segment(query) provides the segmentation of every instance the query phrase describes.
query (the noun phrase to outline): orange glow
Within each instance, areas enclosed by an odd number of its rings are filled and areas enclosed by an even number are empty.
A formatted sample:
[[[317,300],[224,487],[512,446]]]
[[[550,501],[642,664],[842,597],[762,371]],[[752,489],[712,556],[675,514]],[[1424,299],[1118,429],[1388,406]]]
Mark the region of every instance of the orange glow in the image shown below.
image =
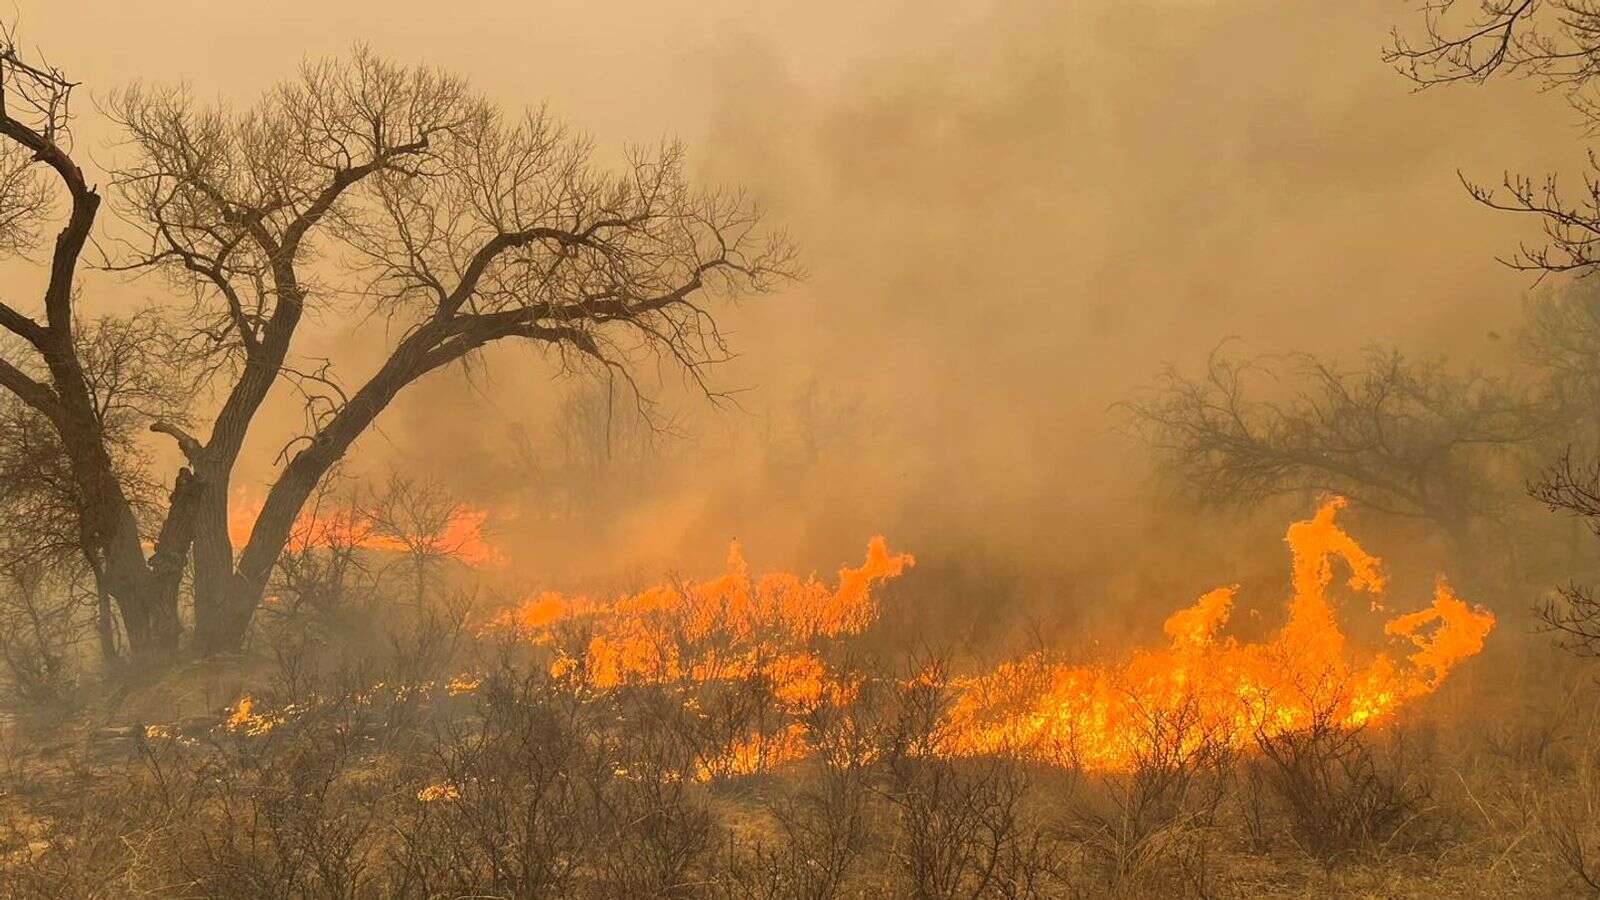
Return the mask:
[[[1293,593],[1287,604],[1288,620],[1272,639],[1247,645],[1219,634],[1231,612],[1236,587],[1215,589],[1165,621],[1168,647],[1137,651],[1119,667],[1086,667],[1055,663],[1036,655],[984,675],[950,682],[956,697],[940,749],[962,756],[1007,750],[1090,769],[1125,770],[1146,750],[1156,731],[1182,729],[1181,743],[1244,746],[1259,734],[1269,736],[1309,727],[1318,716],[1349,728],[1388,719],[1405,703],[1435,690],[1458,662],[1479,652],[1495,621],[1493,614],[1459,600],[1441,577],[1429,608],[1389,620],[1384,632],[1409,640],[1415,651],[1400,662],[1384,651],[1353,659],[1328,594],[1337,561],[1348,569],[1347,587],[1377,596],[1385,588],[1379,560],[1367,553],[1333,521],[1345,502],[1338,497],[1325,502],[1312,519],[1291,525],[1286,537],[1292,555]]]
[[[1409,643],[1409,653],[1351,651],[1329,594],[1339,567],[1350,590],[1366,594],[1375,609],[1386,585],[1380,563],[1334,522],[1345,501],[1334,497],[1287,531],[1293,586],[1283,627],[1262,643],[1244,643],[1224,634],[1238,587],[1219,587],[1169,616],[1164,625],[1167,646],[1133,651],[1120,665],[1075,666],[1041,653],[1004,664],[987,673],[954,677],[931,671],[906,683],[945,690],[950,700],[936,737],[937,751],[954,757],[1003,752],[1094,770],[1127,770],[1161,733],[1189,749],[1208,743],[1242,748],[1258,737],[1306,728],[1321,718],[1349,728],[1387,720],[1405,703],[1435,690],[1457,663],[1480,652],[1495,616],[1460,600],[1441,577],[1429,607],[1388,620],[1384,634]],[[490,628],[552,649],[551,675],[598,690],[639,682],[692,684],[760,677],[790,716],[852,698],[855,682],[825,665],[820,644],[864,631],[879,615],[870,587],[900,575],[914,560],[890,553],[883,538],[874,538],[862,567],[841,569],[836,589],[783,573],[753,579],[736,543],[724,575],[694,585],[656,587],[608,602],[544,592],[497,616]],[[806,755],[806,731],[792,718],[787,726],[734,741],[721,757],[703,763],[702,776],[744,773]]]
[[[883,537],[870,541],[866,559],[860,567],[840,569],[837,588],[787,573],[772,573],[753,580],[737,542],[730,549],[725,575],[684,586],[662,585],[608,602],[544,592],[501,614],[489,624],[492,631],[510,632],[536,644],[553,644],[557,632],[583,630],[588,638],[577,651],[559,650],[549,670],[555,677],[580,679],[591,687],[605,689],[631,682],[711,681],[761,676],[769,680],[778,699],[796,710],[821,702],[835,685],[812,645],[819,641],[861,632],[878,618],[871,585],[898,576],[915,561],[909,554],[891,554]]]
[[[337,510],[314,517],[303,513],[292,527],[288,544],[290,548],[334,544],[384,552],[407,552],[411,550],[407,543],[389,535],[379,533],[360,515],[348,510]],[[418,539],[430,552],[454,557],[471,566],[504,565],[506,556],[489,543],[484,533],[484,527],[489,515],[488,511],[462,505],[452,511],[442,533]],[[230,540],[237,549],[247,543],[264,502],[243,491],[236,491],[229,505],[228,529]]]

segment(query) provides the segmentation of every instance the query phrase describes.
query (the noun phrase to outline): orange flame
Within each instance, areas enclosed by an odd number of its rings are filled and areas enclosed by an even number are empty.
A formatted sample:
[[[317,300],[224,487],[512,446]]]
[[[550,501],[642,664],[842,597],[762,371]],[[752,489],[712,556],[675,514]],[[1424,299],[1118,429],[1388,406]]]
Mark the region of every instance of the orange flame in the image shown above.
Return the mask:
[[[1288,621],[1270,641],[1246,645],[1219,634],[1231,611],[1236,587],[1217,588],[1165,621],[1169,647],[1136,652],[1119,668],[1094,668],[1052,663],[1039,656],[1008,664],[985,676],[952,681],[956,696],[940,748],[947,753],[965,755],[1009,750],[1095,769],[1119,770],[1130,767],[1160,728],[1183,728],[1183,741],[1242,745],[1259,734],[1269,736],[1310,727],[1319,717],[1348,728],[1388,719],[1406,702],[1434,691],[1458,662],[1479,652],[1496,621],[1492,613],[1457,599],[1443,578],[1437,581],[1431,607],[1388,621],[1385,633],[1408,639],[1415,650],[1401,663],[1381,651],[1362,664],[1352,660],[1328,595],[1336,561],[1349,567],[1348,587],[1378,596],[1385,586],[1379,562],[1333,522],[1343,498],[1326,500],[1312,519],[1291,525],[1286,536],[1293,558],[1293,594],[1288,603]]]
[[[1350,729],[1390,718],[1406,703],[1436,690],[1456,664],[1480,652],[1496,621],[1492,613],[1458,599],[1442,576],[1436,582],[1431,606],[1388,620],[1383,633],[1410,644],[1406,655],[1351,651],[1329,595],[1337,563],[1347,570],[1346,586],[1371,597],[1374,610],[1385,586],[1380,563],[1334,522],[1345,500],[1331,497],[1307,520],[1292,524],[1285,535],[1292,556],[1292,589],[1285,624],[1267,641],[1246,644],[1224,634],[1238,586],[1216,588],[1167,618],[1164,627],[1168,646],[1134,652],[1118,666],[1069,665],[1040,653],[1001,665],[989,673],[948,679],[933,670],[902,685],[948,691],[948,705],[935,734],[934,751],[954,757],[1006,752],[1092,770],[1127,770],[1158,740],[1176,740],[1184,752],[1208,745],[1232,747],[1325,722]],[[818,705],[848,703],[860,682],[829,669],[818,651],[821,642],[862,632],[878,618],[872,585],[899,576],[915,560],[890,553],[882,537],[872,539],[864,565],[841,570],[836,590],[789,574],[770,574],[753,581],[737,544],[732,547],[724,576],[684,587],[660,586],[606,603],[546,591],[495,618],[490,627],[554,649],[551,675],[597,690],[642,682],[690,684],[761,676],[792,718],[782,728],[736,739],[701,772],[744,773],[805,755],[807,735],[797,715]]]
[[[412,549],[407,543],[392,536],[379,533],[361,516],[350,510],[340,510],[316,516],[304,512],[291,527],[289,547],[334,543],[376,551],[400,553]],[[439,534],[420,538],[432,550],[451,556],[471,566],[496,566],[506,564],[506,556],[489,543],[483,531],[490,512],[461,505],[452,510],[444,528]],[[242,491],[236,491],[229,505],[228,532],[234,547],[242,547],[248,540],[263,506],[263,501]]]
[[[771,573],[753,581],[737,542],[730,549],[725,575],[687,586],[660,585],[607,603],[545,591],[492,620],[490,630],[513,632],[535,643],[550,644],[556,627],[586,628],[591,632],[581,653],[559,650],[550,670],[556,677],[574,677],[600,690],[631,682],[706,681],[764,675],[774,684],[776,697],[797,710],[820,701],[832,686],[825,666],[810,645],[817,640],[858,633],[877,620],[877,605],[871,593],[872,583],[897,577],[915,561],[909,554],[891,554],[883,537],[874,537],[861,567],[840,569],[838,587],[831,590],[813,578],[803,580],[790,573]]]

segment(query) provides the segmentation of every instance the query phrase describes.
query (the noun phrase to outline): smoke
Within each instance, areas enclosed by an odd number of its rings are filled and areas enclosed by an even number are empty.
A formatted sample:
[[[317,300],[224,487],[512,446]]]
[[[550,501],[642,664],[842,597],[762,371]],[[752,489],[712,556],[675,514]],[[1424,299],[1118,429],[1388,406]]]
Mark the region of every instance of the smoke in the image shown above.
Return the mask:
[[[564,467],[559,434],[564,400],[588,388],[518,351],[496,351],[467,391],[459,375],[439,375],[413,388],[360,446],[361,467],[422,470],[500,514],[501,540],[526,577],[560,579],[606,570],[714,567],[730,537],[743,538],[756,564],[827,567],[880,530],[933,566],[940,552],[961,552],[1038,571],[1090,565],[1156,520],[1140,451],[1119,430],[1113,405],[1167,362],[1191,365],[1229,334],[1253,347],[1349,354],[1375,341],[1476,359],[1499,351],[1487,335],[1513,322],[1526,281],[1492,262],[1523,233],[1464,198],[1457,169],[1495,181],[1501,168],[1559,169],[1581,152],[1558,103],[1509,84],[1417,96],[1377,58],[1389,29],[1409,11],[1379,0],[1315,6],[1222,0],[751,4],[681,0],[623,5],[399,2],[324,3],[292,0],[272,5],[173,3],[159,21],[129,5],[97,1],[94,15],[39,1],[21,6],[28,37],[97,91],[138,76],[164,81],[189,75],[199,94],[244,98],[290,71],[299,56],[337,52],[359,37],[398,59],[443,63],[511,106],[544,101],[603,145],[675,134],[686,141],[706,181],[748,185],[800,244],[809,278],[778,295],[727,313],[722,322],[740,356],[712,376],[738,403],[714,408],[669,369],[644,368],[641,379],[677,430],[583,474]],[[309,352],[346,350],[352,379],[370,359],[372,326],[331,321]],[[269,480],[279,432],[295,424],[293,399],[281,397],[253,443],[247,479]],[[1195,584],[1209,587],[1230,573],[1203,572]],[[565,519],[548,514],[557,500],[575,507]],[[615,428],[633,428],[624,402]]]

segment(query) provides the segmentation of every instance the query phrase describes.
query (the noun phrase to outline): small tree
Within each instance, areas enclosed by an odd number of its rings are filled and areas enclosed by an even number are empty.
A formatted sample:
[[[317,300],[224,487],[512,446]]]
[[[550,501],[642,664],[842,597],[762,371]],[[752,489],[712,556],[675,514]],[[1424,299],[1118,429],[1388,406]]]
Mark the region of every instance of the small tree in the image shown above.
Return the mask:
[[[369,575],[363,548],[373,530],[361,512],[354,496],[347,496],[338,491],[339,480],[331,475],[321,482],[295,527],[276,566],[267,590],[278,599],[277,608],[286,618],[294,619],[308,613],[326,618],[339,614]]]
[[[1496,77],[1520,77],[1565,97],[1585,137],[1600,133],[1600,107],[1593,90],[1600,81],[1600,6],[1588,0],[1480,0],[1471,4],[1448,0],[1422,3],[1421,28],[1397,31],[1385,57],[1420,87],[1483,82]],[[1531,488],[1532,495],[1553,510],[1578,516],[1594,528],[1600,525],[1600,463],[1574,460],[1574,452],[1588,461],[1596,454],[1600,405],[1600,309],[1591,292],[1578,286],[1536,306],[1526,337],[1537,364],[1546,368],[1568,424],[1568,450]],[[1535,217],[1543,225],[1544,242],[1523,246],[1502,261],[1513,267],[1544,274],[1591,275],[1600,264],[1600,156],[1591,148],[1588,170],[1579,189],[1562,188],[1556,175],[1506,175],[1498,189],[1462,178],[1472,198],[1489,207]],[[1588,653],[1600,652],[1600,605],[1588,587],[1569,585],[1539,613],[1569,648]]]
[[[384,485],[361,510],[361,518],[369,532],[394,547],[409,565],[412,573],[413,600],[419,608],[423,605],[432,571],[443,563],[460,558],[466,536],[451,530],[464,509],[439,483],[392,472]]]
[[[1579,518],[1596,536],[1600,536],[1600,462],[1575,463],[1569,452],[1530,488],[1533,496],[1553,512]],[[1555,597],[1539,606],[1537,611],[1546,628],[1553,633],[1562,647],[1583,656],[1600,656],[1600,598],[1591,586],[1574,582],[1557,587]]]
[[[49,568],[35,560],[14,558],[0,569],[0,669],[12,700],[23,704],[52,706],[65,701],[73,683],[75,645],[84,633],[84,606],[68,587],[55,582]]]

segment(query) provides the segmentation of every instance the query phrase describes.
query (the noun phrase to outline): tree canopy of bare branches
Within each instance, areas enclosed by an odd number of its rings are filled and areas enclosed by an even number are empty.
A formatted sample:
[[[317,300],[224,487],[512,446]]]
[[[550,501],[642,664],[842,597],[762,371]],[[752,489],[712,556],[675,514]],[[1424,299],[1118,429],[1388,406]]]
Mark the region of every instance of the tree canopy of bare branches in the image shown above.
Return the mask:
[[[1539,402],[1502,381],[1482,376],[1454,376],[1436,362],[1411,360],[1396,352],[1369,351],[1360,366],[1348,369],[1305,354],[1240,359],[1217,349],[1198,378],[1170,369],[1126,405],[1140,434],[1155,449],[1165,475],[1204,502],[1247,505],[1273,495],[1295,492],[1334,492],[1376,511],[1430,521],[1453,533],[1476,519],[1499,516],[1518,482],[1502,476],[1503,454],[1535,439],[1548,425]]]
[[[1497,76],[1526,78],[1542,89],[1564,96],[1585,139],[1600,134],[1600,5],[1592,0],[1422,0],[1420,27],[1395,32],[1385,57],[1420,88],[1463,82],[1480,83]],[[1596,411],[1600,395],[1596,355],[1600,350],[1600,315],[1592,294],[1579,290],[1538,306],[1524,335],[1525,348],[1531,350],[1534,364],[1545,371],[1552,398],[1568,422],[1569,444],[1559,461],[1531,486],[1531,494],[1553,510],[1568,512],[1593,523],[1594,472],[1573,460],[1574,444],[1590,455],[1596,451]],[[1536,217],[1542,223],[1544,242],[1522,246],[1503,261],[1511,266],[1540,273],[1592,274],[1600,263],[1600,154],[1591,148],[1581,187],[1559,184],[1557,175],[1506,174],[1498,188],[1462,178],[1472,198],[1489,207]],[[1600,608],[1589,589],[1573,586],[1562,591],[1563,599],[1539,610],[1548,625],[1573,648],[1595,653],[1600,641]]]
[[[1596,535],[1600,537],[1600,463],[1577,463],[1568,452],[1532,486],[1531,494],[1551,511],[1579,519]],[[1583,656],[1600,656],[1600,598],[1591,586],[1570,582],[1556,588],[1554,598],[1540,605],[1536,610],[1546,629],[1554,634],[1559,646]]]
[[[630,149],[619,167],[598,163],[593,147],[540,110],[510,115],[474,94],[462,79],[431,68],[397,66],[360,47],[344,59],[314,61],[248,106],[202,103],[184,89],[134,85],[110,95],[105,110],[124,133],[111,174],[113,207],[124,225],[110,268],[162,277],[187,304],[166,332],[170,359],[198,372],[218,398],[215,414],[195,427],[153,408],[143,409],[150,428],[175,439],[185,458],[155,535],[143,541],[133,503],[112,459],[84,356],[73,339],[78,301],[74,278],[101,200],[75,163],[70,138],[72,83],[56,69],[24,61],[9,40],[0,49],[0,138],[28,159],[15,179],[0,155],[0,180],[29,211],[0,222],[0,245],[24,248],[53,213],[55,196],[71,201],[50,262],[42,322],[11,302],[0,306],[0,326],[19,338],[25,354],[0,356],[0,384],[51,423],[71,470],[81,510],[136,648],[176,646],[176,586],[185,561],[194,571],[196,645],[206,653],[238,647],[296,517],[319,483],[403,388],[436,369],[467,362],[490,343],[518,340],[559,365],[600,367],[627,378],[630,362],[648,353],[675,363],[709,391],[704,369],[729,352],[713,317],[718,303],[769,290],[794,274],[791,247],[742,192],[698,189],[689,183],[679,145]],[[282,382],[305,399],[305,428],[284,447],[281,469],[242,548],[234,546],[227,527],[232,472],[266,396]],[[346,310],[385,321],[393,337],[382,365],[364,379],[346,385],[330,366],[298,358],[295,341],[317,310]]]
[[[1408,79],[1423,88],[1455,83],[1480,83],[1497,76],[1526,78],[1542,89],[1558,92],[1565,97],[1586,137],[1600,134],[1600,80],[1600,5],[1590,0],[1421,0],[1420,24],[1395,31],[1384,57]],[[1542,223],[1546,240],[1540,245],[1524,245],[1503,260],[1510,266],[1542,273],[1569,272],[1588,274],[1600,260],[1600,158],[1591,151],[1589,170],[1583,177],[1581,188],[1561,187],[1556,175],[1505,174],[1498,187],[1462,177],[1471,196],[1488,207],[1536,216]]]

